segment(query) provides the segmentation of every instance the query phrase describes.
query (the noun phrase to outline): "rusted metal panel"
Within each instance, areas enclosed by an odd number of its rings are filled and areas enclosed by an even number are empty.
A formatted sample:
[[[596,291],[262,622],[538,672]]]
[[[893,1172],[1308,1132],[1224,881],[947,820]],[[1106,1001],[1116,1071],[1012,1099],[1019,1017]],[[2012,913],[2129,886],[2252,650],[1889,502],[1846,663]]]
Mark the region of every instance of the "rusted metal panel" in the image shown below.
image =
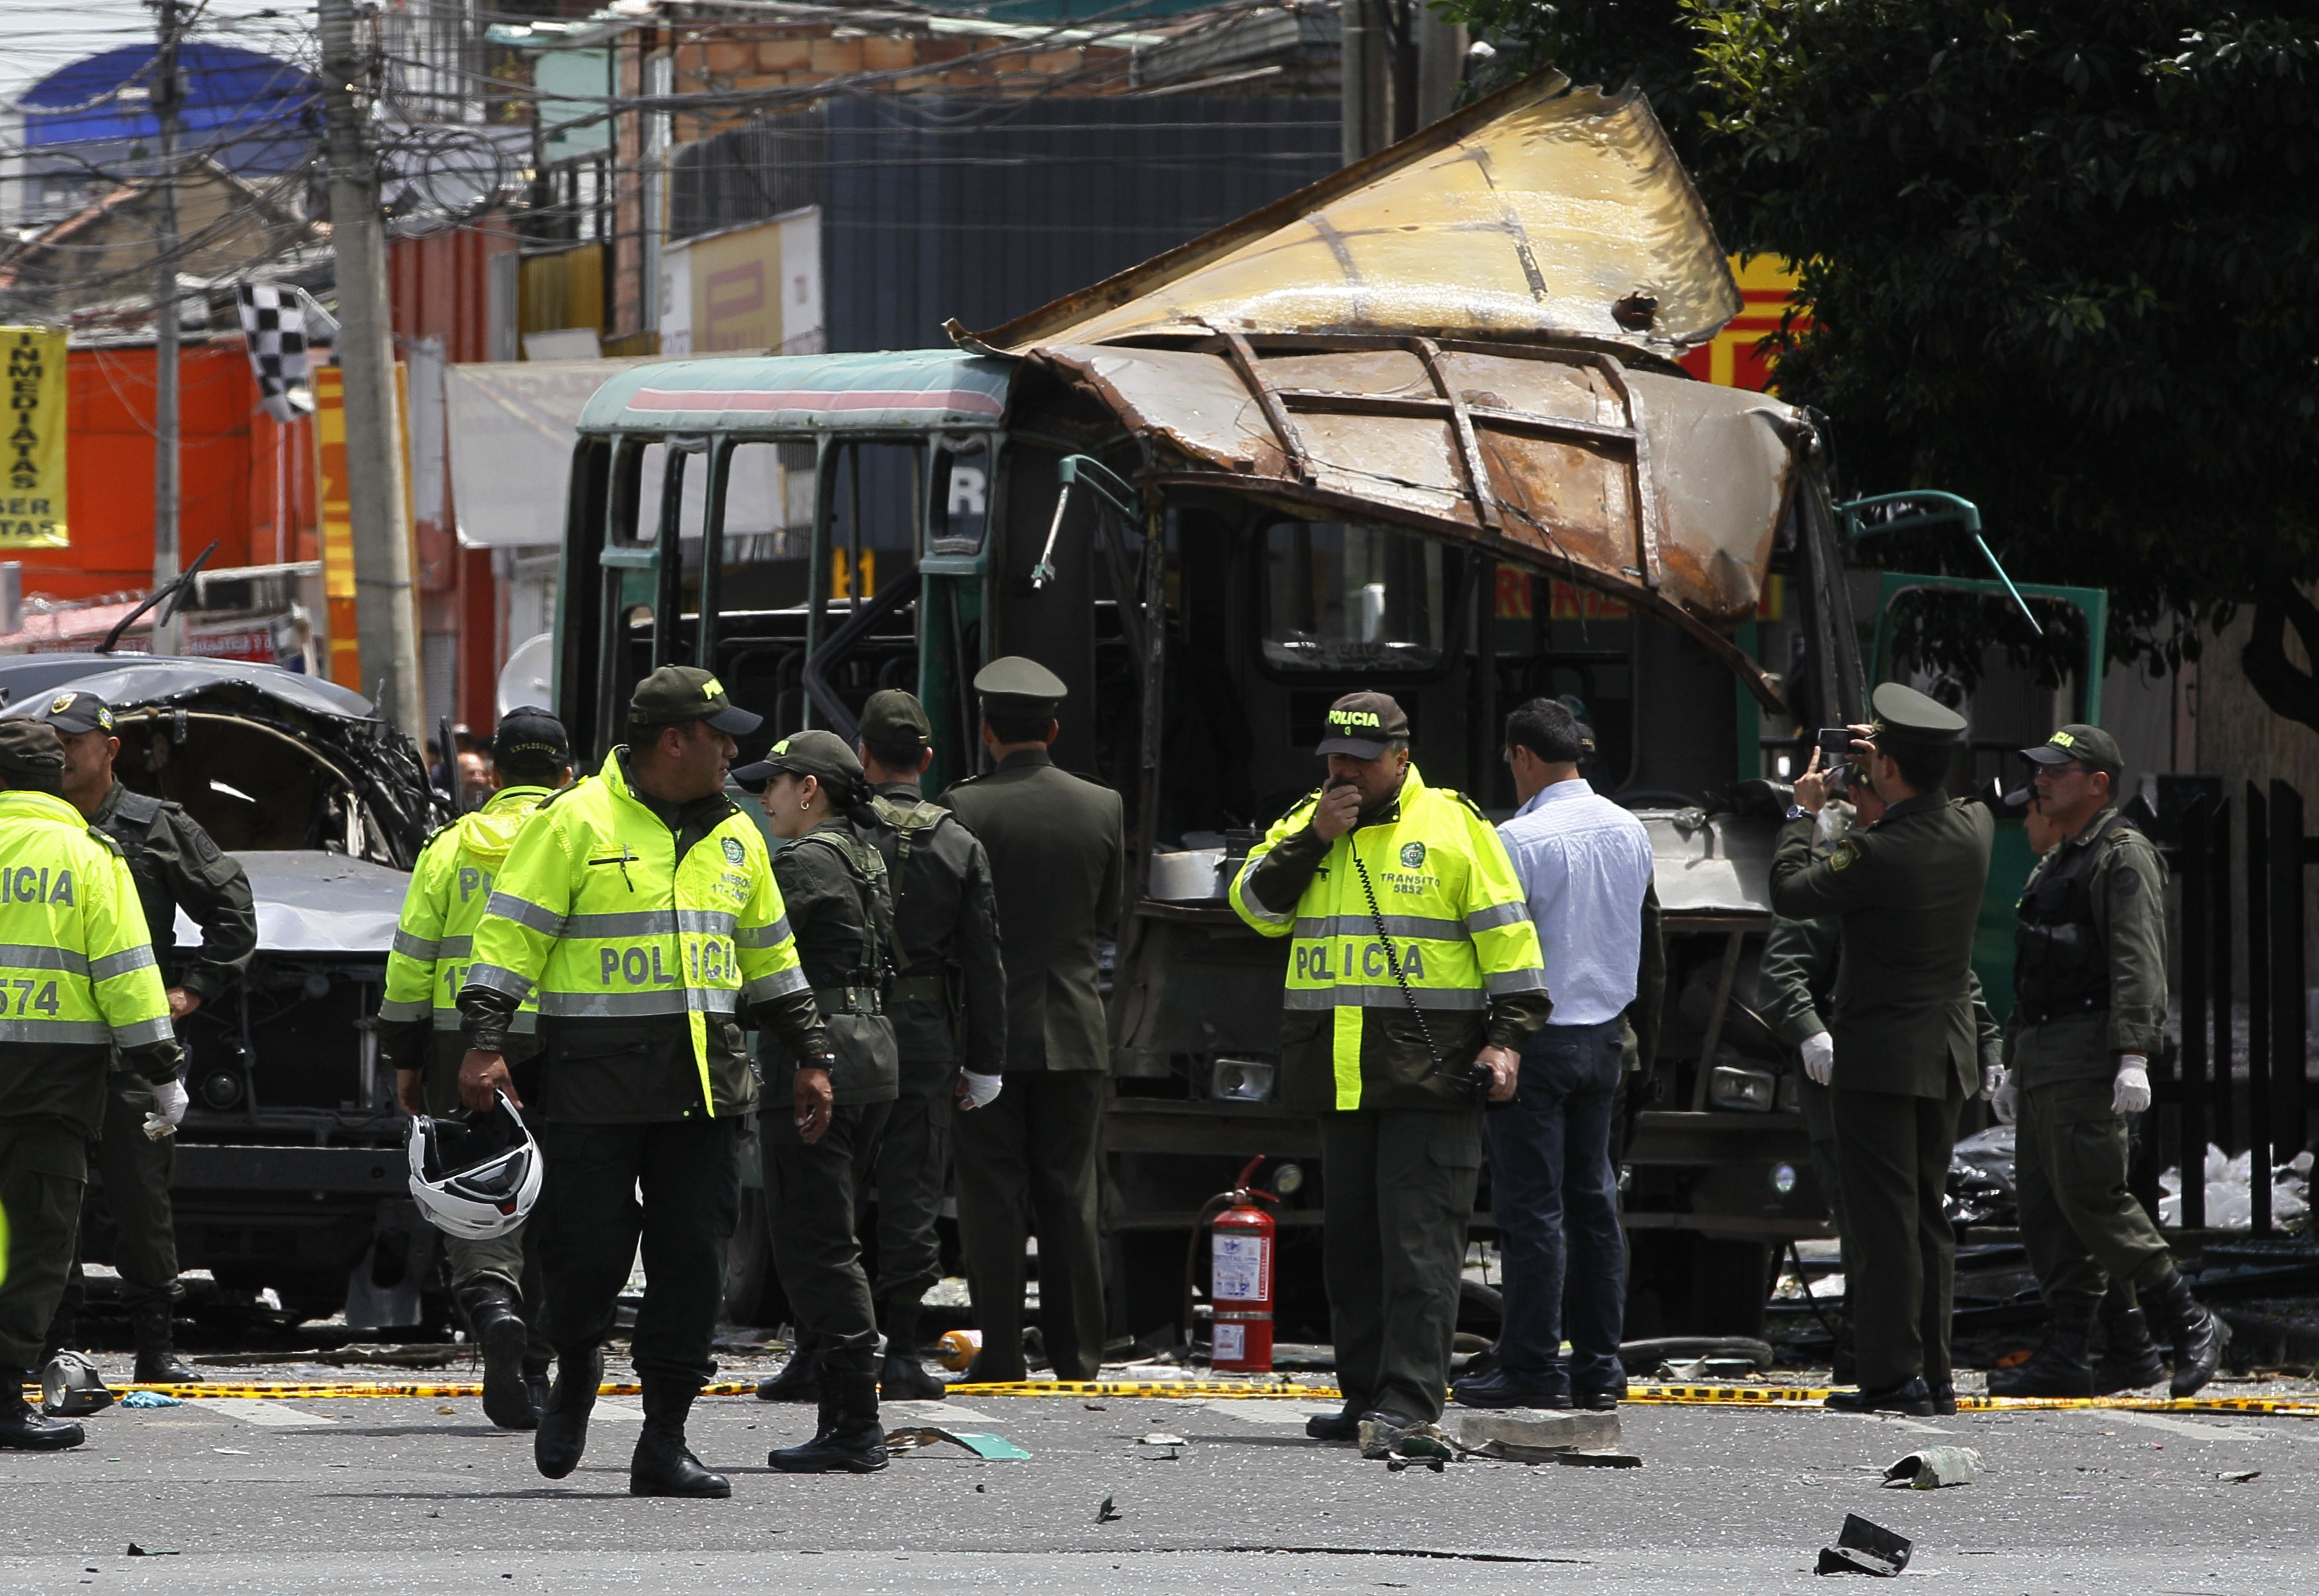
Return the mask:
[[[1200,239],[979,337],[983,347],[1021,352],[1041,345],[1196,336],[1226,324],[1247,335],[1403,331],[1452,338],[1581,339],[1669,357],[1715,335],[1743,303],[1701,203],[1641,95],[1575,88],[1550,71],[1509,87],[1385,150]]]
[[[1776,686],[1729,641],[1728,627],[1753,614],[1794,477],[1802,417],[1768,396],[1626,367],[1596,351],[1431,345],[1421,338],[1253,340],[1210,337],[1200,348],[1049,345],[1032,353],[1031,364],[1087,394],[1152,446],[1156,477],[1251,491],[1325,510],[1396,521],[1485,546],[1497,557],[1589,585],[1683,627],[1731,664],[1768,706],[1778,706]]]

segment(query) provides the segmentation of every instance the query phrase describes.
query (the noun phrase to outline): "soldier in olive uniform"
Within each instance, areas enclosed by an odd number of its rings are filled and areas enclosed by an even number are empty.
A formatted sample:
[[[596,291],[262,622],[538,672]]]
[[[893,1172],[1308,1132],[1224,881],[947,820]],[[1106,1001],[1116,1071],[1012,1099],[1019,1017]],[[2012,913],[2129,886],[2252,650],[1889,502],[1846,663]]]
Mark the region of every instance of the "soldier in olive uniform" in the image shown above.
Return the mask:
[[[2098,1312],[2110,1342],[2104,1370],[2109,1378],[2141,1385],[2158,1378],[2156,1352],[2134,1293],[2149,1293],[2174,1344],[2173,1395],[2187,1398],[2212,1378],[2226,1336],[2220,1321],[2192,1297],[2154,1223],[2127,1188],[2130,1121],[2151,1105],[2148,1059],[2161,1044],[2166,1006],[2165,867],[2155,845],[2119,813],[2114,792],[2123,762],[2115,740],[2097,727],[2073,723],[2023,754],[2035,765],[2035,807],[2061,836],[2032,872],[2017,907],[2015,1006],[2008,1036],[2010,1072],[1998,1092],[2000,1114],[2018,1122],[2017,1176],[2022,1235],[2051,1317],[2046,1339],[2026,1365],[1990,1375],[1992,1394],[2092,1395],[2096,1382],[2087,1348]]]
[[[983,708],[981,736],[997,768],[954,785],[941,798],[988,850],[994,879],[1006,987],[1005,1092],[955,1123],[959,1223],[982,1346],[970,1378],[1009,1382],[1027,1377],[1021,1339],[1026,1230],[1039,1236],[1041,1321],[1047,1353],[1057,1378],[1090,1380],[1099,1371],[1105,1322],[1098,1237],[1100,1135],[1109,1079],[1109,1043],[1099,981],[1097,942],[1117,922],[1124,876],[1123,805],[1116,792],[1055,768],[1049,753],[1066,684],[1035,661],[1012,656],[992,661],[973,681]]]
[[[1832,1060],[1834,1050],[1827,1018],[1833,1014],[1841,947],[1841,920],[1833,915],[1809,919],[1774,918],[1758,968],[1761,1013],[1776,1034],[1806,1059]],[[1840,1259],[1844,1252],[1844,1216],[1830,1090],[1806,1070],[1798,1077],[1799,1100],[1809,1134],[1812,1160],[1837,1234]],[[2001,1032],[1988,1008],[1976,973],[1970,982],[1975,1029],[1984,1074],[1998,1066],[2001,1054]],[[1872,826],[1885,814],[1885,802],[1863,780],[1853,788],[1854,826]],[[1848,1383],[1854,1373],[1849,1324],[1839,1326],[1835,1374],[1838,1383]],[[1834,851],[1833,838],[1818,847],[1823,854]]]
[[[1843,927],[1829,1055],[1806,1060],[1811,1078],[1829,1087],[1850,1273],[1846,1276],[1861,1389],[1831,1394],[1827,1405],[1848,1411],[1894,1411],[1921,1415],[1955,1411],[1949,1345],[1955,1239],[1944,1212],[1946,1175],[1963,1103],[1984,1084],[1971,1001],[1972,942],[1990,854],[1994,822],[1986,806],[1949,798],[1945,784],[1963,718],[1916,690],[1888,682],[1874,691],[1875,725],[1860,729],[1858,762],[1889,807],[1881,822],[1846,835],[1825,860],[1813,857],[1817,816],[1827,796],[1818,753],[1800,780],[1770,872],[1774,912],[1792,919],[1837,915]]]
[[[819,1404],[819,1425],[811,1441],[771,1452],[768,1465],[785,1473],[878,1472],[887,1462],[876,1383],[877,1328],[856,1227],[855,1192],[898,1095],[898,1069],[892,1023],[884,1012],[895,941],[886,866],[873,839],[879,823],[867,807],[868,789],[855,753],[831,732],[808,730],[776,743],[764,761],[733,773],[744,788],[760,784],[769,830],[789,843],[772,855],[772,872],[836,1061],[829,1072],[833,1100],[825,1129],[775,1112],[758,1116],[767,1217],[773,1259],[799,1332],[794,1361],[810,1360]],[[760,1059],[777,1103],[793,1099],[799,1059],[790,1048],[762,1044]],[[778,1382],[767,1382],[758,1394],[771,1401],[787,1397]]]
[[[136,884],[175,1021],[228,996],[256,950],[258,930],[251,889],[240,864],[221,852],[201,825],[175,803],[131,791],[113,774],[120,744],[108,705],[90,693],[66,690],[30,713],[55,726],[65,746],[64,797],[120,847]],[[115,1220],[114,1259],[136,1339],[135,1380],[146,1383],[192,1383],[202,1377],[176,1357],[170,1312],[181,1295],[171,1197],[175,1138],[148,1136],[145,1119],[153,1110],[152,1089],[146,1078],[123,1064],[112,1073],[103,1128],[94,1148],[106,1204]],[[51,1348],[71,1344],[85,1290],[77,1259],[48,1338]],[[199,950],[180,951],[174,928],[179,907],[203,933]]]
[[[1006,1053],[1006,989],[991,866],[982,843],[952,812],[919,796],[918,780],[931,761],[931,722],[916,698],[898,689],[873,694],[862,710],[858,747],[882,826],[876,838],[890,870],[899,958],[890,1008],[900,1057],[900,1091],[877,1150],[874,1172],[879,1208],[876,1294],[885,1305],[887,1348],[879,1383],[886,1398],[942,1398],[946,1389],[916,1358],[920,1302],[942,1276],[936,1223],[950,1170],[952,1097],[961,1112],[979,1110],[1000,1094]]]

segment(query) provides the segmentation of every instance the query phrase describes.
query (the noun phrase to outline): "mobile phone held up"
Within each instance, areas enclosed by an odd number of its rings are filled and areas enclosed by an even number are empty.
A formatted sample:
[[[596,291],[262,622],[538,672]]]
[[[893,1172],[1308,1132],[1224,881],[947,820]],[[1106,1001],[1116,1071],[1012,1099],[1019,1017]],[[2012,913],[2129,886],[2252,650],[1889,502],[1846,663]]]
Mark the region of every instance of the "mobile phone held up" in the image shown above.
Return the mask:
[[[1847,726],[1820,727],[1816,734],[1816,746],[1821,753],[1833,758],[1847,757],[1854,753],[1854,742],[1858,735]]]

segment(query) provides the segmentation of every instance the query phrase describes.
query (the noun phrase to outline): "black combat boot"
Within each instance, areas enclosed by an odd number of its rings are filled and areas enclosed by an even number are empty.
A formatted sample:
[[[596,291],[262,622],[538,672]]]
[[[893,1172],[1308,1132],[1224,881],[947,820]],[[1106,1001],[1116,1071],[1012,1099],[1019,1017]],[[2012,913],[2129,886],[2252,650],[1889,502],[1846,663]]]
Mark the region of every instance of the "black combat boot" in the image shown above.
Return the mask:
[[[60,1450],[82,1445],[86,1438],[84,1428],[77,1423],[44,1415],[24,1399],[23,1387],[32,1376],[23,1368],[0,1366],[0,1449],[32,1450]]]
[[[534,1426],[536,1429],[537,1413],[546,1408],[551,1388],[550,1360],[527,1355],[523,1366],[522,1375],[527,1393],[535,1413]]]
[[[2168,1377],[2166,1366],[2151,1334],[2147,1319],[2139,1307],[2114,1312],[2106,1302],[2100,1319],[2107,1345],[2093,1369],[2093,1393],[2099,1396],[2151,1386]]]
[[[131,1312],[136,1349],[132,1382],[143,1384],[201,1384],[203,1376],[178,1358],[173,1345],[172,1304],[165,1302],[141,1303]]]
[[[726,1478],[704,1468],[686,1446],[685,1424],[698,1391],[690,1383],[674,1384],[648,1375],[643,1381],[644,1425],[632,1456],[629,1490],[632,1496],[703,1498],[729,1498],[732,1490]]]
[[[917,1352],[918,1304],[893,1304],[889,1311],[887,1345],[878,1377],[879,1393],[883,1401],[921,1400],[938,1401],[945,1399],[948,1387],[926,1370]]]
[[[516,1295],[504,1282],[488,1276],[468,1285],[460,1294],[460,1305],[466,1317],[471,1339],[482,1350],[483,1360],[483,1400],[485,1414],[495,1427],[514,1430],[535,1429],[539,1417],[523,1373],[528,1332]]]
[[[2094,1394],[2094,1376],[2088,1352],[2095,1305],[2078,1298],[2053,1305],[2046,1335],[2030,1357],[2017,1366],[1991,1370],[1987,1385],[1990,1396],[2018,1397],[2085,1397]]]
[[[1859,1413],[1886,1411],[1917,1417],[1932,1417],[1936,1411],[1931,1389],[1922,1376],[1912,1376],[1888,1386],[1872,1389],[1830,1392],[1822,1404],[1832,1411]]]
[[[558,1480],[570,1474],[580,1462],[586,1445],[588,1423],[602,1380],[603,1360],[600,1348],[592,1348],[579,1353],[558,1351],[556,1377],[540,1412],[535,1437],[535,1462],[540,1474]]]
[[[779,1374],[757,1385],[755,1394],[760,1401],[781,1402],[817,1402],[822,1398],[823,1389],[817,1355],[800,1348],[796,1350]]]
[[[817,1435],[806,1444],[769,1452],[768,1465],[778,1472],[869,1474],[883,1470],[889,1463],[885,1438],[879,1414],[877,1384],[865,1356],[859,1368],[837,1369],[825,1357],[824,1393]]]
[[[2193,1297],[2185,1281],[2170,1267],[2165,1279],[2149,1294],[2157,1298],[2160,1321],[2170,1334],[2174,1355],[2170,1394],[2177,1399],[2190,1397],[2204,1386],[2216,1372],[2229,1333],[2226,1324]]]

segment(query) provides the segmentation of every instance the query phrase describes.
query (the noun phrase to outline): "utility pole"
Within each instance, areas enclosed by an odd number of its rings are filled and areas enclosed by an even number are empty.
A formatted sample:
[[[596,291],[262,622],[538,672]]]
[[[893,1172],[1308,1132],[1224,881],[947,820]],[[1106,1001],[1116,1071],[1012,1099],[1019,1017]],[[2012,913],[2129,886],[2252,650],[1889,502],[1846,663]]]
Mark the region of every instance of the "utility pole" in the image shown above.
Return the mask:
[[[180,538],[180,313],[178,299],[178,242],[175,198],[176,161],[182,83],[178,70],[179,0],[156,0],[158,46],[149,93],[158,124],[156,176],[156,264],[153,293],[156,336],[154,450],[154,583],[158,587],[178,575]],[[157,655],[179,652],[183,624],[176,618],[153,623],[149,646]]]
[[[329,205],[339,301],[337,358],[343,374],[347,469],[360,659],[364,684],[378,688],[377,713],[404,733],[422,740],[424,718],[413,587],[378,170],[369,135],[364,92],[369,69],[357,41],[354,0],[319,0]]]

